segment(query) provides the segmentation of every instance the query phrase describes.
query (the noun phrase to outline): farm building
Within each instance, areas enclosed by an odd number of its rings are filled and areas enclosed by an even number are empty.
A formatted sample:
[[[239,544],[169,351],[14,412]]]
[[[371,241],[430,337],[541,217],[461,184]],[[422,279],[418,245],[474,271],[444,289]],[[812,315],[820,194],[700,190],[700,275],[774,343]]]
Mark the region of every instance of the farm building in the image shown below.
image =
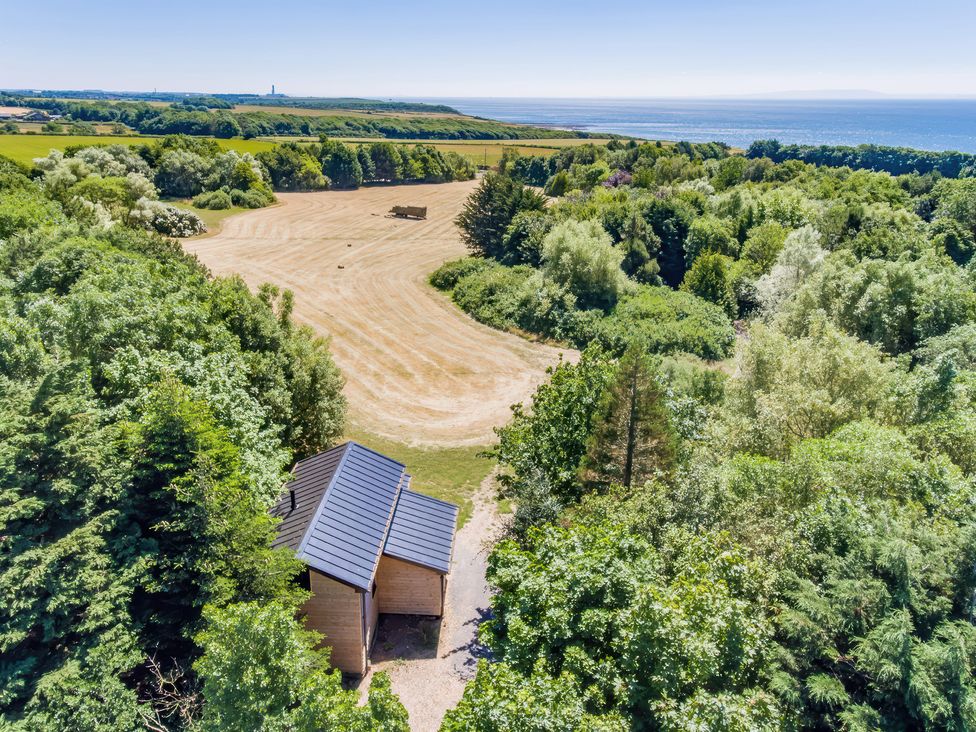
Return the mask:
[[[409,490],[410,478],[402,464],[352,441],[298,462],[282,495],[271,512],[282,519],[275,544],[291,548],[308,567],[307,586],[313,596],[304,607],[308,627],[326,635],[325,644],[332,648],[331,663],[345,673],[362,675],[366,671],[380,613],[442,616],[447,578],[450,567],[458,509],[455,505]]]

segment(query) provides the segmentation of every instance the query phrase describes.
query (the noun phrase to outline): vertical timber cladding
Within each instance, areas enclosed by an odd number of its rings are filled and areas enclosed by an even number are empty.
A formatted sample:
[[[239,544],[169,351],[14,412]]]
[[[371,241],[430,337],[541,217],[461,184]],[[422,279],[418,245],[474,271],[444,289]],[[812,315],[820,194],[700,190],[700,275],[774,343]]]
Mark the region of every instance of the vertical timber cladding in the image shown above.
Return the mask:
[[[376,595],[380,613],[441,616],[443,612],[443,591],[444,585],[440,572],[397,559],[384,554],[380,560],[376,576],[377,591]]]
[[[303,609],[307,617],[307,627],[325,635],[323,645],[331,648],[330,663],[345,673],[362,675],[366,670],[367,665],[363,631],[363,603],[362,594],[353,588],[330,578],[311,568],[310,573],[310,588],[313,595],[305,604]]]

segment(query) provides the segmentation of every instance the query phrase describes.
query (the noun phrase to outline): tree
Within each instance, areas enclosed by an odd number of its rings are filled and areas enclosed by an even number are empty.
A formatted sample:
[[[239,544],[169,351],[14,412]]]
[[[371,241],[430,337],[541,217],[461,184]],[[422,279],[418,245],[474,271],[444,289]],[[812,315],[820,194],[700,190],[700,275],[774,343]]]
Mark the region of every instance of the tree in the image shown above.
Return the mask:
[[[275,146],[272,150],[259,152],[256,157],[267,168],[274,188],[282,190],[321,190],[329,187],[329,180],[323,175],[321,165],[308,151],[297,144],[290,142]]]
[[[553,218],[544,211],[529,210],[520,212],[513,217],[512,221],[506,230],[502,243],[504,252],[503,263],[508,264],[528,264],[538,268],[541,262],[543,240],[554,224]]]
[[[133,730],[155,714],[150,658],[156,653],[162,664],[187,670],[200,651],[194,642],[205,602],[217,608],[238,602],[281,603],[294,607],[297,590],[290,581],[300,568],[293,556],[270,547],[276,529],[266,507],[277,496],[293,450],[313,450],[342,432],[341,382],[322,343],[289,322],[287,297],[264,302],[239,281],[214,280],[173,241],[120,225],[103,230],[60,215],[52,203],[44,228],[30,218],[11,220],[18,245],[0,252],[0,280],[19,285],[0,289],[0,502],[7,508],[0,517],[0,702],[4,724],[16,729]],[[41,188],[28,186],[0,193],[0,200],[13,193],[45,202]]]
[[[578,468],[585,453],[593,419],[605,387],[612,377],[612,368],[600,351],[593,348],[585,350],[577,364],[561,363],[554,369],[548,382],[537,387],[529,409],[521,404],[514,405],[512,419],[508,425],[496,429],[498,443],[491,453],[501,465],[511,470],[502,476],[502,484],[516,495],[525,481],[543,480],[560,499],[570,499],[579,495]]]
[[[774,221],[769,221],[749,229],[741,254],[741,260],[747,262],[750,269],[750,273],[758,277],[770,271],[783,247],[788,233],[786,229]]]
[[[617,364],[613,382],[606,389],[594,419],[594,429],[588,440],[586,456],[582,464],[582,474],[589,483],[604,486],[617,482],[628,488],[635,484],[641,485],[655,476],[668,473],[674,465],[676,454],[676,438],[664,400],[655,362],[638,343],[630,346]]]
[[[928,253],[912,261],[906,258],[890,261],[879,259],[858,260],[848,251],[838,251],[826,258],[791,298],[780,307],[780,320],[784,329],[791,334],[803,334],[807,322],[817,313],[823,313],[839,328],[879,347],[889,354],[896,355],[913,350],[925,339],[946,334],[952,327],[976,320],[976,295],[964,271],[946,257]]]
[[[362,185],[364,176],[362,167],[355,151],[344,143],[325,139],[322,143],[320,157],[323,172],[330,180],[334,188],[356,188]]]
[[[737,360],[738,378],[730,384],[725,413],[727,447],[753,451],[759,454],[782,455],[798,440],[825,436],[846,423],[862,419],[885,420],[889,417],[897,375],[893,364],[885,360],[876,348],[841,332],[819,315],[811,320],[803,337],[791,338],[776,330],[755,324]]]
[[[228,114],[223,114],[217,116],[213,124],[213,135],[218,138],[229,138],[241,136],[242,132],[240,125],[234,117]]]
[[[661,241],[651,228],[642,214],[638,211],[633,211],[629,215],[621,232],[622,236],[619,246],[624,254],[622,268],[626,274],[636,281],[647,284],[660,284],[662,280],[659,276],[660,268],[656,259],[661,247]]]
[[[543,211],[546,199],[538,193],[507,177],[489,173],[483,177],[477,189],[470,195],[456,220],[462,239],[472,253],[478,256],[495,258],[501,261],[505,259],[506,251],[504,245],[505,234],[516,215],[524,211]]]
[[[200,727],[204,732],[230,730],[290,730],[296,732],[317,732],[324,730],[359,732],[409,732],[406,711],[391,691],[388,677],[382,673],[376,674],[371,682],[367,705],[358,707],[358,692],[343,690],[339,670],[327,671],[327,654],[314,648],[320,636],[303,629],[296,619],[293,607],[280,604],[239,603],[222,609],[207,608],[205,629],[195,639],[204,652],[193,666],[202,680],[202,692],[206,701]]]
[[[821,264],[827,253],[820,247],[821,235],[812,227],[806,226],[788,234],[782,248],[768,274],[762,276],[756,283],[757,296],[766,314],[774,314],[790,298]]]
[[[976,180],[970,179],[960,180],[945,180],[937,184],[933,192],[938,203],[935,213],[935,219],[949,219],[957,222],[966,230],[976,237]]]
[[[584,698],[574,677],[567,673],[554,679],[540,671],[526,677],[516,672],[507,664],[480,661],[475,676],[465,687],[464,696],[456,707],[448,712],[441,727],[442,732],[507,732],[518,729],[527,732],[576,732],[581,729],[590,732],[625,732],[630,729],[625,719],[614,713],[594,715],[587,712]]]
[[[626,277],[620,267],[624,253],[613,246],[610,237],[596,220],[582,221],[567,220],[554,226],[544,238],[541,261],[544,276],[565,287],[575,295],[581,308],[610,309],[627,287]]]
[[[976,237],[973,232],[967,229],[959,222],[952,218],[942,217],[935,220],[932,224],[931,231],[936,246],[950,256],[955,263],[964,267],[972,258],[976,250]]]
[[[405,169],[403,156],[398,146],[388,142],[371,143],[368,148],[375,179],[383,181],[397,181],[404,178]]]
[[[210,164],[203,156],[188,150],[177,149],[164,152],[160,158],[155,177],[155,182],[163,195],[175,197],[191,197],[199,193],[203,188],[203,182],[210,170]]]
[[[725,219],[720,219],[713,216],[704,216],[694,220],[689,227],[686,241],[684,245],[686,266],[690,267],[698,256],[707,253],[715,253],[734,257],[738,254],[739,244],[734,235],[731,223]]]
[[[363,177],[364,181],[371,181],[376,179],[376,173],[372,158],[369,153],[369,149],[363,145],[358,145],[356,149],[356,156],[362,170]]]
[[[721,307],[730,318],[736,318],[738,309],[736,295],[731,274],[732,260],[724,255],[715,253],[707,253],[698,257],[685,275],[681,288]]]

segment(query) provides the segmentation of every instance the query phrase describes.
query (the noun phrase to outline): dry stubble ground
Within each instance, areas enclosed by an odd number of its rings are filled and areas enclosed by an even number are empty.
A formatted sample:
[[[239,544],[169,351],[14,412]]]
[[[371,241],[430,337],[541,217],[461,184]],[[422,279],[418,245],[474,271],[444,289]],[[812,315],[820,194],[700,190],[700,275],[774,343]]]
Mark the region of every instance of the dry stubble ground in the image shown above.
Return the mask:
[[[473,182],[369,188],[352,191],[278,194],[282,204],[228,218],[217,235],[184,243],[216,274],[239,273],[252,288],[266,281],[295,291],[295,317],[331,338],[331,350],[346,379],[351,421],[364,431],[413,445],[447,446],[488,444],[493,439],[492,428],[508,421],[510,404],[525,400],[545,377],[545,369],[559,360],[560,349],[530,342],[476,323],[428,285],[427,276],[443,262],[466,254],[453,221],[474,186]],[[393,204],[428,206],[428,220],[420,221],[391,218],[386,215]]]

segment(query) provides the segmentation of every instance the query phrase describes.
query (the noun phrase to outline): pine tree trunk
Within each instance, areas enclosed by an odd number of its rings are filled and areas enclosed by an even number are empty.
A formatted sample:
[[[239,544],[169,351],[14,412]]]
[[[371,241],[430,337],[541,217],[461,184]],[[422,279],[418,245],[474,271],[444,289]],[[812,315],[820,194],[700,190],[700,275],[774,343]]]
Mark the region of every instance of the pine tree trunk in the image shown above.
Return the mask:
[[[628,426],[625,461],[623,479],[623,485],[628,488],[631,486],[633,468],[633,464],[636,447],[637,407],[637,386],[638,376],[637,369],[632,373],[630,388],[630,410],[628,422]]]

